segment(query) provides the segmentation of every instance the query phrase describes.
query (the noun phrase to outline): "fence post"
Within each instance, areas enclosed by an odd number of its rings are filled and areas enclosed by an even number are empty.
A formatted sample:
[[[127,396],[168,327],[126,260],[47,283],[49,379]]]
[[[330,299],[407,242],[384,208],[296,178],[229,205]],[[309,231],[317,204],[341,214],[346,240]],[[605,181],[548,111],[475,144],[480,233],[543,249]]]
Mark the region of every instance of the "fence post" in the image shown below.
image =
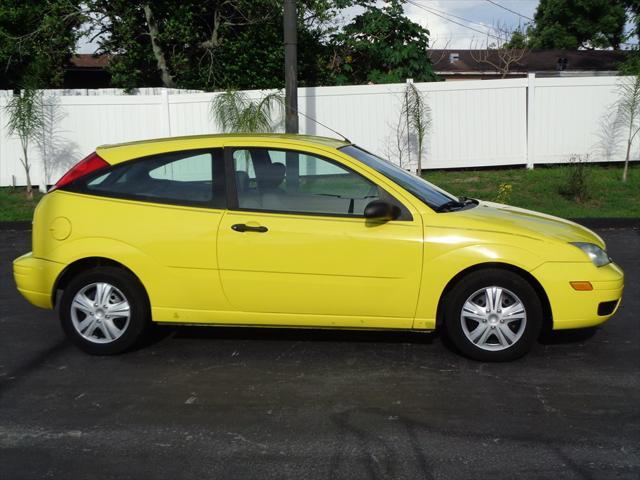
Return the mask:
[[[169,94],[167,88],[163,88],[161,92],[161,101],[163,112],[163,117],[165,120],[165,135],[170,138],[171,135],[171,119],[170,115]]]
[[[534,126],[535,110],[534,106],[535,96],[535,81],[536,77],[535,73],[528,73],[527,92],[527,108],[526,112],[527,120],[527,133],[526,138],[527,156],[526,169],[533,169],[535,162]]]
[[[0,89],[0,187],[5,186],[3,171],[7,169],[7,177],[9,176],[7,167],[6,169],[7,162],[4,151],[3,146],[7,144],[8,138],[5,137],[5,126],[4,113],[6,104],[5,101],[5,92]],[[6,184],[9,185],[8,178]]]
[[[411,134],[410,121],[409,116],[410,114],[408,106],[408,89],[409,85],[413,84],[413,78],[406,78],[406,84],[404,91],[404,107],[406,110],[406,122],[407,144],[407,163],[409,167],[409,170],[411,170]],[[416,170],[417,175],[420,176],[420,172]]]

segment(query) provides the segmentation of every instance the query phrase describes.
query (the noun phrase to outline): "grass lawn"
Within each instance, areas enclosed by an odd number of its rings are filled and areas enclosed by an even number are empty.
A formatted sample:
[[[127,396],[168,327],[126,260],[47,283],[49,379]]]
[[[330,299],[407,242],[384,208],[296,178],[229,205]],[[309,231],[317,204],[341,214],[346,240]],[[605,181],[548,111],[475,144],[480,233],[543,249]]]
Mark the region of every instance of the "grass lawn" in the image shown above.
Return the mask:
[[[22,188],[14,188],[6,187],[0,189],[0,221],[10,221],[31,220],[35,207],[42,196],[36,187],[33,192],[34,196],[33,200],[26,199],[26,189]]]
[[[500,184],[510,184],[512,188],[511,196],[504,203],[568,218],[601,217],[640,217],[640,165],[634,164],[630,170],[627,183],[620,182],[622,167],[592,165],[587,167],[587,177],[590,199],[583,203],[563,197],[559,192],[566,182],[571,166],[536,167],[533,171],[524,168],[451,171],[428,171],[423,175],[427,180],[456,195],[461,195],[484,200],[495,200]],[[25,196],[24,189],[0,188],[0,221],[31,220],[35,206],[42,195],[36,191],[33,201],[28,201]]]
[[[631,166],[627,183],[621,182],[622,168],[618,166],[603,166],[595,165],[587,166],[587,184],[590,198],[583,203],[563,197],[559,192],[566,183],[571,166],[536,167],[532,170],[521,168],[497,170],[433,171],[424,173],[424,178],[455,195],[462,195],[483,200],[495,201],[500,184],[512,184],[511,196],[504,203],[567,218],[604,217],[640,217],[640,165],[636,164]]]

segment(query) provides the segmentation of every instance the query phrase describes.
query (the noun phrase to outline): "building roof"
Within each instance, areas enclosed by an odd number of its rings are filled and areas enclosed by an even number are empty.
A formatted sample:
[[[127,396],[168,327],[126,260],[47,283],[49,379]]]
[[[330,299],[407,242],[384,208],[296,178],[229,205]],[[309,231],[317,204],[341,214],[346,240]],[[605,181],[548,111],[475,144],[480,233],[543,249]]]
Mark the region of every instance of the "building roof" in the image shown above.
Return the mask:
[[[617,71],[619,62],[624,61],[627,53],[623,51],[601,50],[535,50],[529,52],[518,62],[514,64],[510,70],[511,73],[574,71]],[[487,63],[477,61],[479,51],[474,51],[467,49],[435,49],[430,51],[430,57],[434,63],[434,70],[441,74],[472,73],[485,73],[496,69]],[[491,51],[489,59],[494,63],[500,63],[496,52]]]
[[[626,58],[627,52],[623,51],[603,50],[535,50],[529,52],[510,69],[514,73],[565,71],[617,71],[619,63]],[[435,71],[443,73],[480,73],[495,70],[492,66],[484,62],[477,61],[478,54],[468,49],[432,49],[428,53],[434,65]],[[71,57],[67,65],[67,69],[88,70],[96,69],[101,70],[107,66],[111,57],[107,55],[77,54]],[[489,59],[494,63],[498,63],[497,53],[491,51]],[[457,60],[453,59],[457,54]]]
[[[71,57],[66,67],[67,69],[71,68],[84,69],[104,69],[108,64],[110,59],[110,55],[77,54]]]

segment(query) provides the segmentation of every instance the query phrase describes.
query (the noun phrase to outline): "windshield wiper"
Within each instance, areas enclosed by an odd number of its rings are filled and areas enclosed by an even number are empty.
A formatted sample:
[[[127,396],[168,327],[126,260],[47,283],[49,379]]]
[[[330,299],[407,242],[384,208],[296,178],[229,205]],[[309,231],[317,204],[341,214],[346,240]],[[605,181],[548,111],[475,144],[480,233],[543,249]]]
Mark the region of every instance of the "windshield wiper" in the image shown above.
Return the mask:
[[[451,200],[447,202],[438,206],[436,209],[437,212],[446,212],[455,210],[463,207],[464,205],[463,203],[456,200]]]
[[[468,205],[475,204],[473,205],[477,205],[479,204],[479,200],[464,196],[460,196],[459,198],[458,196],[459,201],[463,203],[465,206]]]
[[[436,210],[438,212],[448,212],[458,210],[463,208],[469,205],[475,205],[480,204],[478,200],[463,196],[462,196],[455,200],[451,200],[437,207]]]

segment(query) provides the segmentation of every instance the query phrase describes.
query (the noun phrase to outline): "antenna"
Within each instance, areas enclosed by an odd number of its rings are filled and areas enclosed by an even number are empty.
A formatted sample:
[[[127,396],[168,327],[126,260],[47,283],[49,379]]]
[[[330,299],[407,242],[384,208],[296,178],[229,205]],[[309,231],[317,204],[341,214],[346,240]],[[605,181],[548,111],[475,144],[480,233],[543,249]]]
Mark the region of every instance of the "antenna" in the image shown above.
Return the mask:
[[[317,120],[313,118],[298,110],[296,110],[297,113],[310,120],[316,123],[343,138],[343,140],[351,144],[352,142],[345,136],[339,132],[331,128]]]

